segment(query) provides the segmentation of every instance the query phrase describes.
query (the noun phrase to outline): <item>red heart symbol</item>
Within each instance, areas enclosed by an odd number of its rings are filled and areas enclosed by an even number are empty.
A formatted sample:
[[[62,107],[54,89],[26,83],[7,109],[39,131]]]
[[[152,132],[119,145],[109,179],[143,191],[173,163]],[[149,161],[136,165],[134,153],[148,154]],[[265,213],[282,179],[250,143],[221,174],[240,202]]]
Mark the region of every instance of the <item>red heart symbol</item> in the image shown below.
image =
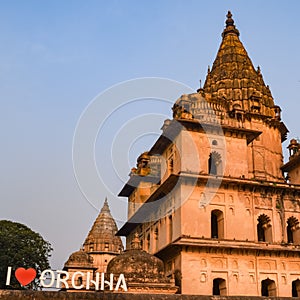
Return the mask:
[[[36,275],[36,270],[32,268],[27,269],[27,270],[23,268],[18,268],[15,272],[15,276],[16,278],[22,286],[25,286],[32,282],[35,279]]]

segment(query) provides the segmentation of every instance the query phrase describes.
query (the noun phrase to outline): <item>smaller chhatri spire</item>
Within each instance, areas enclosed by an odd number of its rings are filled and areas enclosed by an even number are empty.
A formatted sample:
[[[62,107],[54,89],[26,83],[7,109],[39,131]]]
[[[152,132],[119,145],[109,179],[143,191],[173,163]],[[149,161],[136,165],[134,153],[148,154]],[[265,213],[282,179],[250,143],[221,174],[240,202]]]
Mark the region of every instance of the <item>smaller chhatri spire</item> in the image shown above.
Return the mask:
[[[134,250],[132,249],[137,250],[141,250],[141,244],[138,233],[136,232],[134,236],[134,238],[131,243],[131,249]]]
[[[225,16],[227,17],[226,24],[226,28],[224,30],[222,34],[223,39],[227,34],[232,33],[238,36],[239,36],[239,32],[236,28],[234,24],[234,20],[232,19],[232,15],[231,11],[228,11],[227,15]]]
[[[110,212],[109,206],[108,203],[107,197],[106,197],[102,208],[101,211],[102,212]]]
[[[116,254],[120,253],[123,249],[123,245],[120,237],[115,235],[118,230],[116,223],[114,219],[111,214],[107,199],[106,197],[102,208],[86,238],[84,244],[84,251],[89,253],[90,252],[96,252],[98,253],[103,252],[107,252],[111,253]]]
[[[261,74],[261,71],[260,66],[257,66],[257,74]]]

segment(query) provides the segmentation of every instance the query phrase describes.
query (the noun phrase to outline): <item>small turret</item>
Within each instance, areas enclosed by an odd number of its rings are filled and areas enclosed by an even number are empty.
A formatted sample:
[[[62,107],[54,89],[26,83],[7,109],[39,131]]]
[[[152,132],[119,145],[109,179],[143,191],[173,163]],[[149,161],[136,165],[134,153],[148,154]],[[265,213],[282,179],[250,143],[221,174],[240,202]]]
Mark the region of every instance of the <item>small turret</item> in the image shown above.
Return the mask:
[[[300,184],[300,144],[296,139],[292,139],[290,142],[289,146],[287,147],[289,150],[289,161],[281,168],[283,172],[287,172],[287,176],[286,177],[289,183],[292,184]]]
[[[241,35],[240,34],[238,30],[236,28],[234,24],[234,20],[232,18],[232,14],[229,10],[226,16],[227,18],[226,23],[226,27],[223,32],[222,35],[223,39],[227,34],[233,34],[237,36]]]
[[[300,146],[299,142],[295,139],[292,139],[290,142],[289,146],[287,148],[289,149],[289,153],[290,157],[289,158],[290,160],[294,158],[295,156],[300,155]]]

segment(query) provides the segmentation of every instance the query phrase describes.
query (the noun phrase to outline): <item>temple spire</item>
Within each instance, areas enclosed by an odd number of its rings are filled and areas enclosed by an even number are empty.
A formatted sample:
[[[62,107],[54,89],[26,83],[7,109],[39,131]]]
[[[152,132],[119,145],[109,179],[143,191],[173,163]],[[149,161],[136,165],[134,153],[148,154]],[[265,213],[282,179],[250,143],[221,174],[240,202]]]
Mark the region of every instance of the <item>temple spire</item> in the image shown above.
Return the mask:
[[[239,32],[236,28],[232,17],[232,13],[228,10],[225,28],[222,34],[222,40],[218,52],[211,69],[209,69],[206,78],[203,88],[206,94],[210,94],[211,99],[221,99],[226,100],[228,110],[238,109],[259,114],[264,114],[269,116],[273,116],[273,112],[269,109],[274,106],[274,101],[270,91],[264,82],[260,67],[254,68],[251,60],[239,37]]]
[[[236,35],[239,36],[239,32],[236,28],[234,24],[234,20],[232,19],[232,15],[231,11],[228,11],[227,15],[226,16],[227,18],[226,22],[226,26],[222,34],[223,39],[227,34],[231,33]]]
[[[107,198],[106,196],[102,209],[101,208],[101,212],[108,212],[109,214],[110,211]]]
[[[99,252],[103,252],[120,253],[123,249],[123,245],[120,237],[115,235],[118,230],[116,223],[114,219],[111,214],[107,198],[105,198],[104,204],[91,229],[89,232],[87,237],[84,243],[84,250],[87,252],[91,252],[95,251]]]

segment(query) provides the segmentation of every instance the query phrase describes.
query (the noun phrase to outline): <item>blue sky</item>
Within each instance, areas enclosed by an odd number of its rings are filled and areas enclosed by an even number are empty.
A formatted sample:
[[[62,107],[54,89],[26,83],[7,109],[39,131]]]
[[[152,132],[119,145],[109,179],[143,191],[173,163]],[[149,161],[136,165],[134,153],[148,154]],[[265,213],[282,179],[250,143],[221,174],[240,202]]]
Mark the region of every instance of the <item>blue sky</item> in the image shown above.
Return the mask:
[[[299,52],[300,44],[300,4],[299,0],[281,1],[198,1],[168,0],[157,1],[85,1],[65,0],[31,1],[0,1],[0,87],[1,115],[0,122],[1,152],[1,203],[0,218],[13,220],[24,223],[42,234],[54,247],[52,262],[53,268],[61,268],[70,253],[78,249],[85,238],[98,212],[83,196],[77,184],[72,168],[72,143],[75,129],[81,114],[94,97],[111,86],[127,80],[142,77],[161,77],[179,81],[197,90],[200,78],[204,82],[207,66],[212,64],[221,41],[221,36],[227,11],[231,10],[242,41],[255,66],[260,65],[265,82],[269,84],[275,101],[283,110],[282,117],[290,131],[289,139],[300,135],[298,124],[299,120],[300,64]],[[108,191],[100,187],[98,209],[102,205],[105,195],[109,198],[112,212],[120,225],[126,217],[125,202],[119,203],[115,196],[123,186],[118,182],[114,182]],[[129,152],[128,172],[135,165],[134,158],[139,152],[147,149],[162,125],[160,119],[153,126],[157,132],[134,142]],[[136,112],[131,117],[150,112],[171,117],[171,104],[150,102],[131,109]],[[101,153],[102,146],[107,144],[114,133],[108,127],[102,139],[97,140],[96,150]],[[98,168],[109,169],[102,160]],[[129,110],[122,112],[130,117]]]

